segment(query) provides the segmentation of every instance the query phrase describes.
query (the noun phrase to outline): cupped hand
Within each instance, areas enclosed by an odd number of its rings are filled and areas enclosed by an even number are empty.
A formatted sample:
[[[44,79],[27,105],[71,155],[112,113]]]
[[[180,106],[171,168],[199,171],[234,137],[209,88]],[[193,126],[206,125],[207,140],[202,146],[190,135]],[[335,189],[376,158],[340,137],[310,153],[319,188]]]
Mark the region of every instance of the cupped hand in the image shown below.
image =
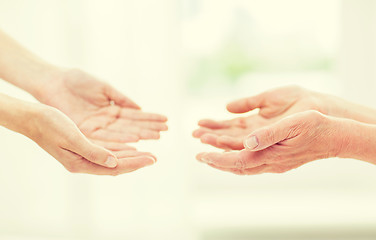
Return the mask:
[[[58,71],[40,92],[40,96],[37,97],[41,102],[59,109],[74,121],[82,132],[89,138],[113,143],[120,142],[135,142],[141,139],[158,139],[161,131],[167,130],[166,117],[158,114],[143,112],[138,105],[115,89],[109,85],[82,71],[78,70],[69,70],[67,71]]]
[[[307,111],[294,114],[268,126],[253,131],[244,141],[245,150],[220,153],[201,153],[196,156],[198,160],[220,170],[242,175],[251,175],[265,173],[282,173],[298,167],[312,161],[336,156],[343,145],[342,139],[345,139],[347,128],[341,126],[341,120],[328,117],[316,111]]]
[[[74,122],[57,109],[44,105],[37,104],[29,121],[28,131],[24,134],[37,143],[41,147],[61,163],[68,171],[76,173],[84,173],[100,175],[117,175],[133,171],[140,168],[153,164],[156,160],[154,156],[149,153],[138,152],[132,147],[127,146],[123,144],[119,144],[98,140],[90,140],[83,135]],[[112,152],[107,149],[113,150]]]
[[[204,143],[226,150],[239,150],[243,149],[243,138],[255,129],[269,125],[289,115],[308,110],[316,110],[326,114],[328,105],[323,104],[323,100],[324,96],[297,86],[288,86],[275,89],[247,98],[240,99],[230,103],[227,106],[228,111],[235,113],[245,113],[259,108],[259,113],[251,115],[247,117],[240,117],[229,120],[222,121],[218,121],[210,119],[205,119],[198,122],[200,128],[193,132],[193,136],[199,139]]]

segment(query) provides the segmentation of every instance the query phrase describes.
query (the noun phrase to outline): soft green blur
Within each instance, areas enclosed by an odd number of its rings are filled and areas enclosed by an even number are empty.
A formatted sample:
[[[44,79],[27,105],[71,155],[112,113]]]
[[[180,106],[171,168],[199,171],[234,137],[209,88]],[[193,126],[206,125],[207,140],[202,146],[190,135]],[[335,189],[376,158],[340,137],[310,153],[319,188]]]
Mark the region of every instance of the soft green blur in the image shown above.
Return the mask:
[[[208,85],[215,88],[216,84],[224,84],[232,86],[248,75],[259,73],[271,74],[301,72],[331,72],[334,68],[337,49],[336,45],[338,30],[336,26],[338,22],[338,2],[334,1],[329,4],[325,2],[305,2],[291,0],[287,2],[301,10],[296,12],[296,8],[285,8],[284,2],[272,1],[258,1],[254,0],[246,1],[239,0],[219,2],[207,0],[197,1],[194,8],[185,7],[184,11],[188,12],[183,33],[185,46],[188,77],[187,83],[190,91],[195,92]],[[270,10],[270,5],[274,5],[284,11]],[[321,8],[326,10],[321,12],[320,19],[315,15]]]

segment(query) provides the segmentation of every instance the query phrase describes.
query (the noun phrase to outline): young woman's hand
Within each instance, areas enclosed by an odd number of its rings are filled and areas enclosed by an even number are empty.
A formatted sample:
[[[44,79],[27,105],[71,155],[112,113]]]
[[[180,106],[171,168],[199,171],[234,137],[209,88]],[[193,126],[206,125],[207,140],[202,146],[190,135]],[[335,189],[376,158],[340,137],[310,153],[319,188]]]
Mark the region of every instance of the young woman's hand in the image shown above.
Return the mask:
[[[112,152],[99,145],[95,144],[84,136],[73,122],[57,109],[50,107],[41,105],[30,120],[31,126],[29,130],[28,136],[40,146],[60,162],[68,171],[78,173],[85,173],[101,175],[116,175],[133,171],[146,166],[151,165],[157,161],[155,157],[149,153],[139,152],[131,148],[124,146],[121,149],[120,145],[117,150]]]
[[[143,112],[138,105],[106,83],[98,80],[94,77],[86,73],[79,70],[69,70],[67,71],[57,71],[57,75],[52,75],[50,80],[39,92],[37,97],[41,102],[59,109],[74,121],[82,132],[89,138],[110,142],[136,142],[141,139],[158,139],[161,131],[167,130],[166,117],[158,114]]]
[[[145,166],[153,164],[156,160],[154,156],[149,153],[138,152],[132,147],[122,144],[110,143],[105,141],[95,140],[90,140],[84,136],[73,121],[57,109],[46,105],[26,102],[19,100],[0,94],[0,125],[12,130],[20,133],[30,138],[62,164],[68,171],[78,173],[85,173],[103,175],[116,175],[136,170]]]
[[[56,108],[63,112],[77,124],[80,129],[87,137],[108,142],[135,142],[141,139],[156,139],[160,137],[160,132],[167,129],[166,123],[167,118],[161,115],[143,112],[138,105],[115,89],[109,85],[82,71],[78,70],[68,70],[57,67],[45,61],[26,49],[6,34],[0,30],[0,78],[14,85],[23,89],[31,94],[41,102]]]

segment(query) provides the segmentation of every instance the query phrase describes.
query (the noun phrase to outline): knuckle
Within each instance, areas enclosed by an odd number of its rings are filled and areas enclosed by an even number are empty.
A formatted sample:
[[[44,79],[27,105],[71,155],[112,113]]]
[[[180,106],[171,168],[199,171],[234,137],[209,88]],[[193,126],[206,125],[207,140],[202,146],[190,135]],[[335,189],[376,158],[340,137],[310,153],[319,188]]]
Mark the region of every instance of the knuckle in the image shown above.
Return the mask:
[[[304,112],[296,114],[296,117],[291,117],[292,123],[290,123],[290,127],[288,136],[291,137],[295,136],[303,132],[305,132],[317,129],[317,127],[321,125],[325,122],[327,118],[322,114],[314,110],[309,110]]]
[[[319,126],[326,122],[327,118],[324,115],[317,111],[313,110],[309,110],[308,112],[307,110],[305,117],[302,121],[302,125],[315,129]]]
[[[240,157],[236,160],[235,165],[236,170],[243,171],[246,167],[246,163],[244,157]]]
[[[304,117],[306,117],[312,120],[318,120],[322,118],[323,116],[322,114],[315,110],[307,110],[305,113]]]

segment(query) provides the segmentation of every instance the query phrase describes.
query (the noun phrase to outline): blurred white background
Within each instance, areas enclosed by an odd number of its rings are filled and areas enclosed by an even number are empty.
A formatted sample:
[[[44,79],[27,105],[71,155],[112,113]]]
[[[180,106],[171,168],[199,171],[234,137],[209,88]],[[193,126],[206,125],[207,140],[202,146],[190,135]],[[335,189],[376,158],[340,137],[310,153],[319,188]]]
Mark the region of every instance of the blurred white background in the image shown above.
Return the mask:
[[[30,140],[4,129],[0,129],[1,152],[0,187],[0,239],[62,239],[66,240],[81,239],[185,239],[189,240],[290,239],[375,239],[376,206],[376,168],[370,164],[348,159],[331,159],[314,162],[282,175],[267,174],[258,176],[241,177],[217,171],[197,162],[194,155],[201,151],[215,150],[192,138],[191,133],[199,119],[209,117],[218,119],[235,117],[225,112],[225,104],[233,99],[254,94],[272,87],[289,84],[297,84],[311,89],[338,95],[357,102],[374,105],[376,84],[376,1],[370,0],[157,0],[32,0],[0,0],[0,27],[28,48],[49,61],[63,66],[78,67],[104,79],[133,99],[147,111],[162,113],[168,115],[170,129],[158,142],[150,141],[137,144],[139,149],[152,152],[160,159],[156,165],[126,175],[115,177],[102,177],[70,174],[57,162]],[[35,102],[29,95],[1,81],[0,92]]]

